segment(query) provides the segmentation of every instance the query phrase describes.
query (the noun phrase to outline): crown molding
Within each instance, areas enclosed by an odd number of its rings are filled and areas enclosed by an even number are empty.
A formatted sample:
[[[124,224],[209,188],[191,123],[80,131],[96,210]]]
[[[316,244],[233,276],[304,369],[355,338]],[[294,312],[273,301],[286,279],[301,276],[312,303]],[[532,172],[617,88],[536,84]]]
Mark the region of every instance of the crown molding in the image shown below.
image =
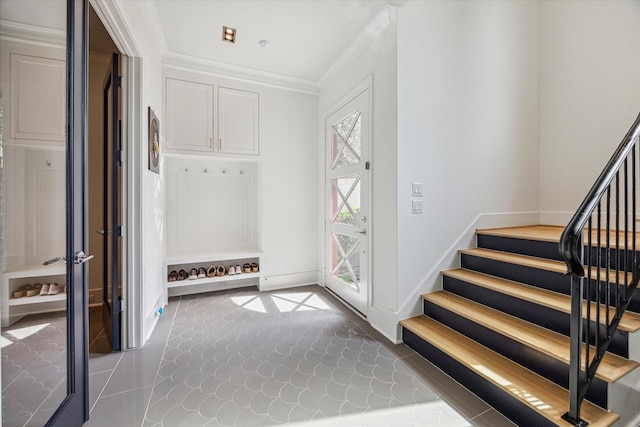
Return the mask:
[[[314,95],[319,95],[319,87],[316,82],[248,68],[233,65],[215,61],[172,52],[168,52],[162,58],[161,64],[166,67],[188,71],[197,71],[202,73],[250,83],[257,83],[266,86]]]
[[[364,29],[344,51],[338,58],[323,74],[318,81],[318,86],[322,87],[329,79],[335,75],[359,52],[372,40],[376,38],[391,22],[395,7],[389,4],[381,10]]]
[[[64,47],[66,43],[66,31],[41,27],[10,21],[0,20],[0,36],[5,40],[20,42],[26,42],[43,46]]]

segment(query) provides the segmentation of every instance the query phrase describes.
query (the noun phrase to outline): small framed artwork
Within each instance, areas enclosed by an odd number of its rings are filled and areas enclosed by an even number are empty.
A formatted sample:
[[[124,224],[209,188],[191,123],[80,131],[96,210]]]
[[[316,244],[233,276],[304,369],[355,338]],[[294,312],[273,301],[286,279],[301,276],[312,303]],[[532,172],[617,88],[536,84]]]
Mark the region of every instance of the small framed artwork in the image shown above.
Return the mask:
[[[159,121],[151,107],[149,107],[148,110],[149,119],[148,142],[148,159],[148,167],[150,171],[154,172],[159,174],[159,156],[160,152],[159,131]]]

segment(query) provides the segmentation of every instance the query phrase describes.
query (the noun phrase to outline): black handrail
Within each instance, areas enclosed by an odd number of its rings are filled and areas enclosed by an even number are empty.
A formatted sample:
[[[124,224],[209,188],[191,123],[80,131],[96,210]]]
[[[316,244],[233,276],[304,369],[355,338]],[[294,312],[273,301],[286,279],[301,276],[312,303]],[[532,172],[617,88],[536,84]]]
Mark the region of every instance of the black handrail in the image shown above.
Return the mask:
[[[588,425],[580,417],[580,407],[602,358],[607,350],[624,312],[640,279],[640,262],[636,250],[636,199],[637,165],[640,131],[640,114],[620,144],[562,234],[559,245],[560,252],[566,263],[571,279],[571,296],[569,392],[569,410],[562,418],[577,426]],[[586,307],[586,316],[583,320],[583,307]],[[614,207],[611,202],[613,191]]]

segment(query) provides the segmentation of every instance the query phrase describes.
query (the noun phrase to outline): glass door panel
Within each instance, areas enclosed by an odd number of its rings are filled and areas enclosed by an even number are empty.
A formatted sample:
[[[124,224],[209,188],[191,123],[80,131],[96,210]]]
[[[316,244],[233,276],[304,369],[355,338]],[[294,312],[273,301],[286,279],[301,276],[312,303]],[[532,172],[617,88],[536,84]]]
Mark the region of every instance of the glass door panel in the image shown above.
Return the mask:
[[[84,59],[82,54],[83,34],[75,32],[74,28],[81,28],[87,1],[59,0],[1,0],[0,6],[1,25],[20,30],[12,40],[1,40],[0,91],[0,242],[1,339],[2,426],[81,426],[85,418],[87,401],[84,341],[84,270],[81,257],[76,256],[84,235],[83,172],[82,74]]]

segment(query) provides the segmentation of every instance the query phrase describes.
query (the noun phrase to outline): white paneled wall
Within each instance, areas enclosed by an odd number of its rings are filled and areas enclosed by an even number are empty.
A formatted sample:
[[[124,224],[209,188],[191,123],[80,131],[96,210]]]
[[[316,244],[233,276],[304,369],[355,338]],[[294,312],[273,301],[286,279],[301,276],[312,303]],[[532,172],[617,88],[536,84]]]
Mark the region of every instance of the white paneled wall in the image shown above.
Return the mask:
[[[258,178],[259,168],[257,162],[237,161],[222,161],[215,159],[199,159],[191,157],[165,155],[167,215],[166,221],[167,231],[167,256],[171,257],[195,254],[212,254],[231,251],[254,250],[259,249],[259,199]]]

